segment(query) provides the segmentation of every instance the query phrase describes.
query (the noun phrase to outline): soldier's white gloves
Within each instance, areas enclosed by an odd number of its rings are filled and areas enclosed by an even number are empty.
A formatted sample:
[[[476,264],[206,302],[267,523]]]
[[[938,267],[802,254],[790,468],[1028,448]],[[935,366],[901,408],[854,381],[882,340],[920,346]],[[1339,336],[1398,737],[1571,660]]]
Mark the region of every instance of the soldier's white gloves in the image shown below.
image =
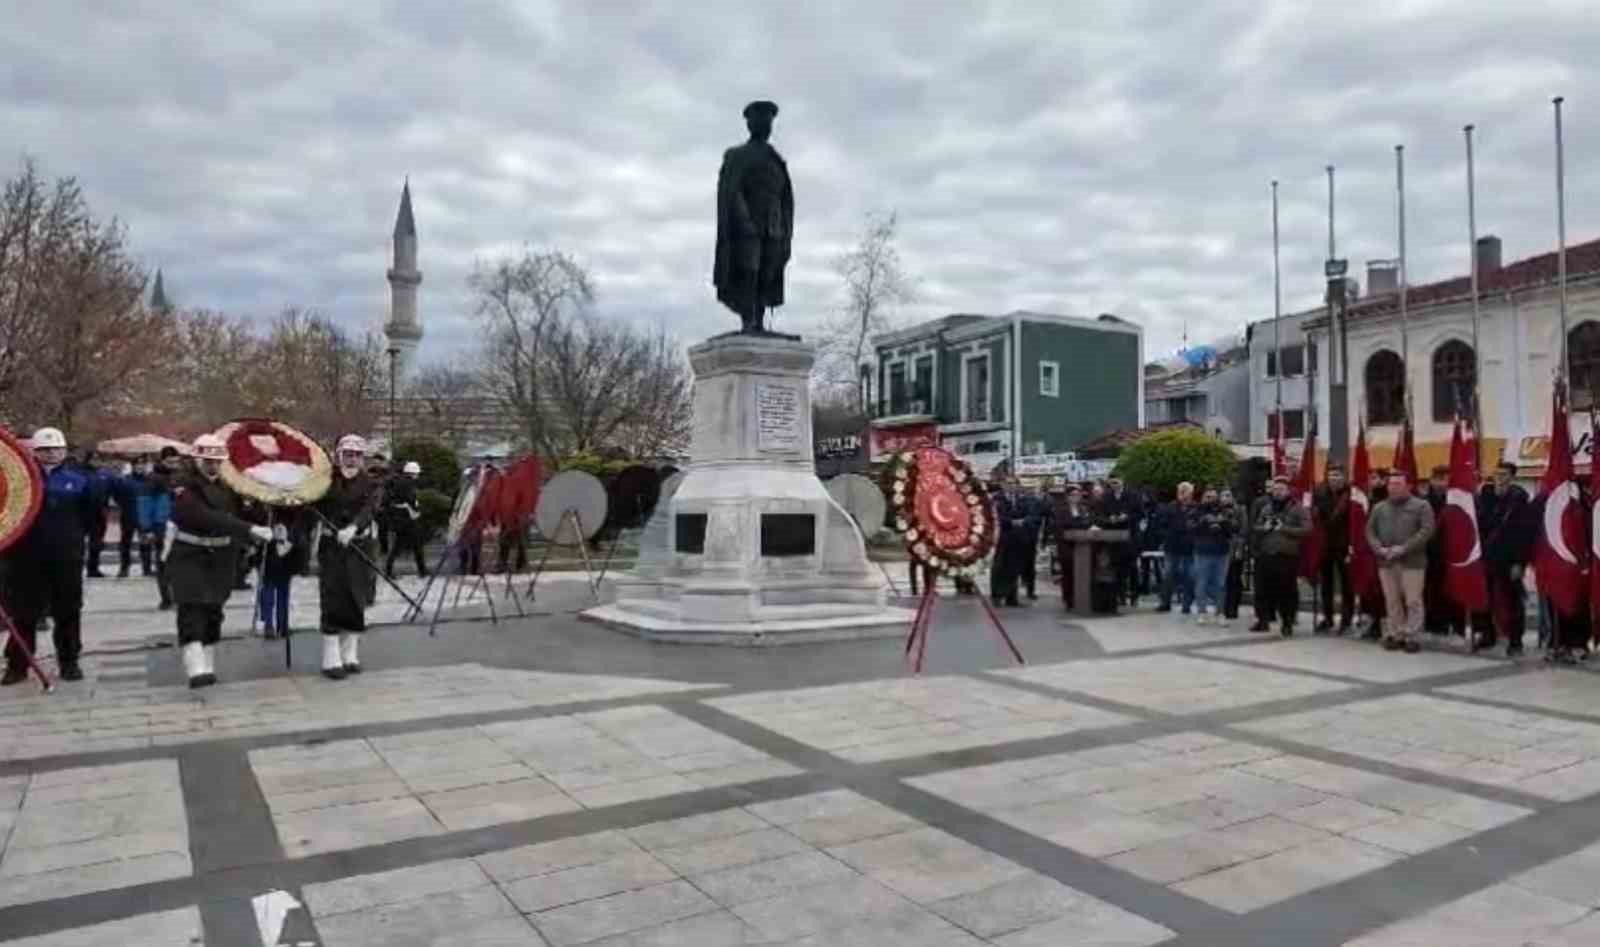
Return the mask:
[[[338,543],[342,546],[348,546],[353,539],[356,533],[356,526],[350,525],[340,530],[336,535]]]
[[[250,535],[259,542],[270,542],[273,538],[272,530],[265,526],[259,525],[250,526]]]

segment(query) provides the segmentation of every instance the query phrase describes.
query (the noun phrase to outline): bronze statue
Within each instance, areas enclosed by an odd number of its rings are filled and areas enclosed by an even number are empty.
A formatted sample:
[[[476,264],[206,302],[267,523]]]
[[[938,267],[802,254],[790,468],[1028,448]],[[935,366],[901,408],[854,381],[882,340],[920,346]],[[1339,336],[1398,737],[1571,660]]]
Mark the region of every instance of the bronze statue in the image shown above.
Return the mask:
[[[785,161],[768,142],[778,107],[773,102],[755,101],[746,106],[743,112],[750,132],[750,141],[726,150],[719,175],[717,207],[718,220],[713,280],[719,301],[740,315],[743,333],[763,333],[765,310],[784,303],[784,269],[790,257],[795,199]]]

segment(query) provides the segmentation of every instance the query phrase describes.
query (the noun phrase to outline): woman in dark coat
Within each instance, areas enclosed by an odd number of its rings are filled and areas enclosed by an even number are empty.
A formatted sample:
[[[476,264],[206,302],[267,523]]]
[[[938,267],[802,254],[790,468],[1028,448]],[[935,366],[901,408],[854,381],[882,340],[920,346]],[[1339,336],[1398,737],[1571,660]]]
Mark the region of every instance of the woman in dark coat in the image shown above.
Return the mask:
[[[359,637],[365,630],[365,611],[376,598],[376,573],[371,564],[374,553],[373,524],[382,496],[381,485],[369,477],[364,469],[366,442],[357,435],[347,435],[339,441],[336,451],[337,464],[328,493],[315,505],[333,534],[324,533],[318,548],[321,629],[323,636],[322,674],[336,681],[361,671],[358,652]]]

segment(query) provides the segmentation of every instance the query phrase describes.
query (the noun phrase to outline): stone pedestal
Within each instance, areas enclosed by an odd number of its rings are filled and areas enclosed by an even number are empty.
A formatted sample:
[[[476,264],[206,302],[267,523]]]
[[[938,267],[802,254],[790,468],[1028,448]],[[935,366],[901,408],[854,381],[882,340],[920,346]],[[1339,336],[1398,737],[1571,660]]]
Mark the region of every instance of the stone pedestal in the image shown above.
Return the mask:
[[[675,494],[662,500],[645,530],[636,569],[616,579],[616,602],[584,612],[584,617],[658,639],[715,643],[769,644],[904,633],[912,617],[909,610],[886,607],[886,587],[881,571],[867,559],[862,535],[845,511],[831,498],[815,474],[808,384],[816,350],[798,340],[734,334],[696,345],[689,353],[695,376],[691,461]]]

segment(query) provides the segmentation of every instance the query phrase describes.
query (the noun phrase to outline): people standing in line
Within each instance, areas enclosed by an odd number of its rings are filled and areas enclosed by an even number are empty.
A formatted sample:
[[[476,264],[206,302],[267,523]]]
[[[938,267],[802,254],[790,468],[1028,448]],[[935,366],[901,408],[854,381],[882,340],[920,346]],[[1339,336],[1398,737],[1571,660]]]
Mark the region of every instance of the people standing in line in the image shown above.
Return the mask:
[[[371,481],[364,467],[367,443],[356,434],[343,436],[336,446],[332,485],[315,507],[334,532],[324,536],[318,548],[321,627],[323,638],[322,674],[331,680],[342,680],[348,675],[360,673],[359,640],[366,629],[365,612],[375,599],[377,575],[370,565],[373,525],[381,500],[380,486]]]
[[[1164,565],[1158,612],[1167,613],[1171,611],[1174,597],[1179,599],[1182,615],[1190,615],[1195,597],[1195,584],[1192,570],[1194,549],[1192,520],[1194,500],[1194,485],[1188,482],[1181,482],[1177,485],[1175,499],[1157,509],[1152,515],[1155,527],[1161,534]]]
[[[1068,610],[1075,608],[1076,564],[1073,546],[1065,537],[1065,532],[1089,530],[1095,524],[1092,515],[1084,499],[1082,489],[1076,484],[1070,484],[1054,505],[1050,519],[1057,550],[1057,558],[1060,565],[1063,603]]]
[[[1360,638],[1370,641],[1382,640],[1386,610],[1385,596],[1381,584],[1376,582],[1373,587],[1359,594],[1360,609],[1367,622],[1367,628]],[[1387,483],[1390,472],[1387,468],[1378,468],[1370,471],[1367,491],[1369,520],[1372,511],[1388,497]]]
[[[1221,505],[1233,522],[1233,532],[1230,544],[1224,584],[1223,607],[1223,619],[1230,622],[1238,618],[1243,595],[1243,577],[1249,546],[1248,535],[1249,531],[1247,512],[1236,502],[1233,490],[1224,488],[1219,495]]]
[[[1301,544],[1312,530],[1308,511],[1291,497],[1288,478],[1280,475],[1273,478],[1269,494],[1253,524],[1257,548],[1257,596],[1265,606],[1265,613],[1250,630],[1257,632],[1268,631],[1267,622],[1276,617],[1282,637],[1294,635],[1299,603],[1298,573]]]
[[[1384,649],[1415,653],[1420,650],[1420,636],[1424,623],[1424,589],[1427,564],[1427,546],[1435,531],[1433,510],[1426,500],[1412,495],[1410,480],[1398,469],[1389,478],[1387,499],[1373,507],[1367,523],[1367,539],[1377,561],[1380,581],[1388,609],[1388,634],[1383,640]]]
[[[1355,595],[1351,586],[1350,559],[1350,489],[1344,468],[1336,463],[1327,466],[1325,483],[1317,487],[1312,498],[1315,513],[1323,528],[1323,547],[1321,557],[1319,591],[1321,619],[1314,630],[1318,633],[1336,632],[1342,636],[1350,631],[1354,615]],[[1335,583],[1339,592],[1339,622],[1336,629],[1334,623]]]
[[[393,579],[395,559],[404,551],[408,550],[413,554],[417,575],[425,579],[429,574],[424,559],[424,539],[420,521],[421,514],[418,496],[418,480],[422,469],[417,461],[406,461],[399,475],[391,478],[384,493],[384,509],[391,537],[385,567],[386,574]]]
[[[67,443],[60,429],[47,427],[37,430],[29,442],[44,479],[43,506],[27,531],[0,558],[5,577],[5,602],[18,634],[30,652],[36,652],[36,629],[47,612],[52,618],[53,641],[61,679],[68,681],[82,680],[80,665],[84,542],[96,519],[94,490],[90,478],[78,467],[66,464]],[[22,648],[8,637],[5,658],[6,667],[0,686],[26,681],[28,666]]]
[[[1206,488],[1198,505],[1192,509],[1190,526],[1193,550],[1192,580],[1195,590],[1196,624],[1226,624],[1223,608],[1224,584],[1237,524],[1236,515],[1222,504],[1216,488]]]
[[[1500,639],[1506,641],[1506,656],[1521,656],[1526,622],[1525,609],[1524,571],[1531,558],[1534,535],[1533,508],[1526,490],[1512,481],[1517,470],[1513,463],[1501,463],[1496,469],[1492,483],[1485,485],[1479,493],[1477,511],[1482,551],[1489,593],[1491,618],[1472,644],[1473,652],[1494,647]]]
[[[217,684],[215,654],[221,635],[225,606],[233,590],[242,546],[273,539],[269,528],[248,522],[241,498],[221,480],[221,468],[228,455],[225,443],[214,434],[202,434],[193,443],[194,471],[176,488],[171,519],[176,529],[165,567],[176,607],[176,623],[180,650],[190,688],[198,688]]]
[[[1465,635],[1467,613],[1450,598],[1447,585],[1448,566],[1443,545],[1443,530],[1436,528],[1426,548],[1426,568],[1424,586],[1424,630],[1430,634],[1441,635],[1448,634]],[[1436,524],[1440,523],[1443,510],[1447,502],[1450,471],[1449,466],[1439,465],[1432,469],[1427,490],[1423,498],[1432,510]]]

